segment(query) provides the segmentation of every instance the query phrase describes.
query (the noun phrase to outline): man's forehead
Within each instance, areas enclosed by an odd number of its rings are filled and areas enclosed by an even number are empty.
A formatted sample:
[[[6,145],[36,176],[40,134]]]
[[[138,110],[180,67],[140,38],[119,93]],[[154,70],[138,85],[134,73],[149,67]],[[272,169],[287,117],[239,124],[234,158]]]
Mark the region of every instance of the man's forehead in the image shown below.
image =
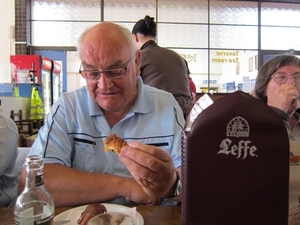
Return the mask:
[[[126,40],[126,36],[125,35],[119,27],[114,24],[109,24],[106,23],[102,24],[98,25],[100,26],[96,26],[89,31],[86,36],[86,38],[90,39],[94,39],[99,41],[103,41],[105,43],[113,43],[115,44],[120,43],[125,44]]]
[[[111,55],[113,53],[120,53],[128,51],[129,52],[131,51],[129,42],[126,42],[124,38],[119,38],[115,37],[103,36],[105,37],[100,36],[92,35],[91,34],[85,37],[81,45],[81,49],[86,52],[90,53],[95,53]]]
[[[92,57],[96,59],[108,59],[115,58],[122,59],[122,58],[127,56],[128,54],[130,57],[130,48],[127,48],[123,46],[115,46],[117,45],[112,46],[104,45],[100,45],[96,46],[91,44],[87,44],[89,45],[83,46],[82,51],[81,57]]]
[[[112,26],[110,31],[106,28],[110,28],[110,23],[105,26],[98,26],[94,29],[91,29],[87,34],[82,42],[80,56],[81,60],[92,65],[98,64],[107,65],[115,62],[119,60],[127,60],[127,58],[131,57],[131,46],[126,39],[124,35],[120,30],[113,26]]]
[[[83,51],[81,55],[81,61],[86,64],[91,66],[107,68],[108,67],[120,66],[124,64],[131,56],[129,51],[125,49],[116,49],[118,48],[112,49],[114,50],[108,49],[98,50],[94,48],[86,48],[88,49],[83,50]]]

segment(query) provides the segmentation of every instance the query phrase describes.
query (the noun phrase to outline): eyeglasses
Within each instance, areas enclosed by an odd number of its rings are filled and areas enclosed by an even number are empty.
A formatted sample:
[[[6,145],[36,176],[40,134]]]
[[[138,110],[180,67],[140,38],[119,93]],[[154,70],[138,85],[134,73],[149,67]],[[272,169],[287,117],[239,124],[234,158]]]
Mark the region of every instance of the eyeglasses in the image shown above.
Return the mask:
[[[118,68],[108,69],[103,71],[95,70],[86,70],[82,69],[82,62],[79,69],[79,73],[81,74],[83,78],[90,80],[94,80],[95,81],[99,79],[101,75],[101,73],[105,73],[107,77],[112,78],[112,79],[119,78],[123,76],[125,76],[127,70],[130,62],[134,57],[132,56],[128,61],[126,67],[122,67]]]
[[[300,72],[295,74],[291,76],[288,75],[282,72],[279,72],[274,74],[270,77],[273,78],[275,82],[279,84],[283,84],[287,81],[290,76],[292,80],[295,84],[299,85],[300,83]]]

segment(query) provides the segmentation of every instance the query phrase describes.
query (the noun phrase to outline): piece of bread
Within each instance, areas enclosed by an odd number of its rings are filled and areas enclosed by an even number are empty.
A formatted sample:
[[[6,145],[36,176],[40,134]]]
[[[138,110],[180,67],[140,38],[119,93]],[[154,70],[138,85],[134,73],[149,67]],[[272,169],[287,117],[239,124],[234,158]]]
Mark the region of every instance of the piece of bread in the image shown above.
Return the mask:
[[[82,225],[87,225],[89,220],[97,215],[103,214],[103,213],[107,212],[107,210],[105,206],[100,203],[92,203],[94,204],[89,204],[86,208],[81,214],[81,217],[78,219],[77,224]]]
[[[121,138],[116,136],[118,135],[114,134],[110,134],[104,141],[104,151],[108,152],[109,151],[113,151],[118,154],[120,154],[121,150],[122,147],[128,144],[127,143],[123,138]]]

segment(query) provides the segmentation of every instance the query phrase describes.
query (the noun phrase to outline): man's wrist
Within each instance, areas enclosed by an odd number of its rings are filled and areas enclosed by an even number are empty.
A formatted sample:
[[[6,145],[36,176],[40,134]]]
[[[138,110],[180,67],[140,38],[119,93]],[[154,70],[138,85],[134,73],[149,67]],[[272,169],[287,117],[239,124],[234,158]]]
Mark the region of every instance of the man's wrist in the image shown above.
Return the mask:
[[[178,172],[175,168],[176,178],[176,180],[173,186],[172,187],[170,193],[172,193],[167,196],[164,198],[170,199],[168,198],[173,198],[179,196],[181,193],[182,187],[182,183]]]

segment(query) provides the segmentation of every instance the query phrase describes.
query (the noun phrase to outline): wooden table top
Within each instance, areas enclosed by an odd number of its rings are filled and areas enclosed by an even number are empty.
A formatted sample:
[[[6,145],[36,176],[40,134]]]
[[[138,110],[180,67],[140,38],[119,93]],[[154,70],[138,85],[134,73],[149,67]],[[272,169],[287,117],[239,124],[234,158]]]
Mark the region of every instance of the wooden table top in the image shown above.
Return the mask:
[[[181,225],[181,219],[182,221],[181,212],[181,206],[139,206],[138,205],[137,210],[142,216],[144,220],[144,225]],[[14,219],[13,208],[0,208],[0,225],[14,225]],[[64,207],[60,208],[56,208],[55,211],[55,215],[57,215],[71,208],[69,207]]]

